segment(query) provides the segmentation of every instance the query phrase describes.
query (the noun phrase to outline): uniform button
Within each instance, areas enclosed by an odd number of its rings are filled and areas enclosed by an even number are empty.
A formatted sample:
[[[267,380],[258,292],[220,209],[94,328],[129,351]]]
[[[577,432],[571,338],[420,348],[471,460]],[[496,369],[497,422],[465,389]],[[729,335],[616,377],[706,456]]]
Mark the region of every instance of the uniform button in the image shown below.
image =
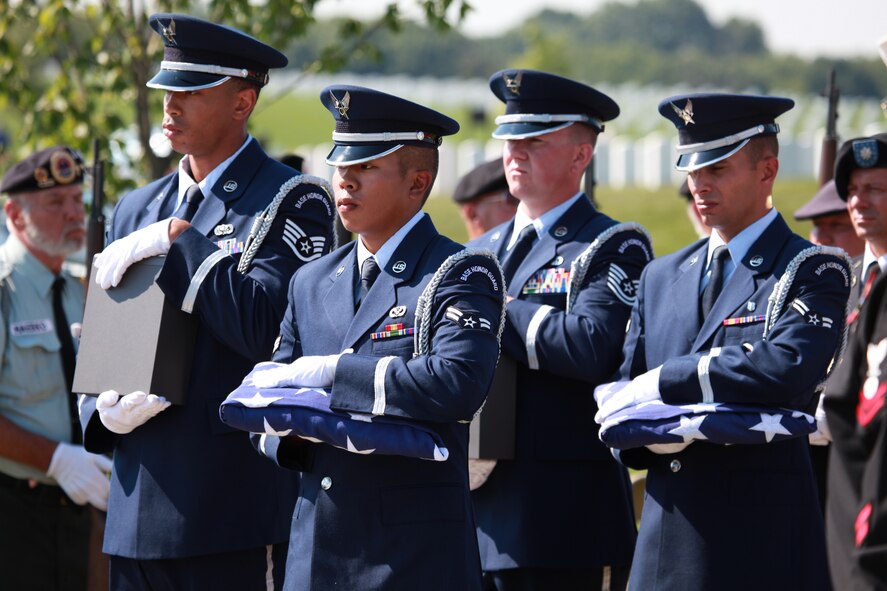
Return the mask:
[[[681,462],[676,459],[671,461],[670,466],[671,471],[675,473],[681,470]]]
[[[332,479],[328,476],[326,476],[322,478],[321,483],[321,488],[324,490],[328,490],[331,488],[332,484]]]

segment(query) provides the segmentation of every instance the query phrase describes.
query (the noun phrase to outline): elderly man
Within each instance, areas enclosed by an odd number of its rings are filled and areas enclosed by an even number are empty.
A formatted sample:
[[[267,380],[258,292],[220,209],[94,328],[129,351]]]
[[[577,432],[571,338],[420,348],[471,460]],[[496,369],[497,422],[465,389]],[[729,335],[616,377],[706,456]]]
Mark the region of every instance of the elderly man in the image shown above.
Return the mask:
[[[457,203],[470,240],[477,238],[489,230],[511,219],[516,212],[518,200],[510,194],[501,157],[477,166],[462,177],[456,187],[452,199]]]
[[[66,257],[84,245],[85,233],[82,194],[83,166],[78,154],[66,146],[56,146],[35,153],[13,167],[4,175],[0,191],[9,195],[4,207],[10,236],[0,249],[0,309],[3,315],[0,330],[0,530],[0,570],[4,586],[13,589],[78,590],[86,589],[89,516],[86,503],[105,510],[109,489],[110,460],[83,450],[72,391],[76,344],[71,329],[82,320],[83,292],[80,282],[61,268]]]
[[[836,246],[843,249],[853,258],[862,255],[865,248],[865,240],[857,235],[848,210],[846,201],[840,197],[833,179],[822,186],[812,198],[794,213],[794,218],[799,221],[810,220],[812,224],[809,239],[815,244],[830,246]]]

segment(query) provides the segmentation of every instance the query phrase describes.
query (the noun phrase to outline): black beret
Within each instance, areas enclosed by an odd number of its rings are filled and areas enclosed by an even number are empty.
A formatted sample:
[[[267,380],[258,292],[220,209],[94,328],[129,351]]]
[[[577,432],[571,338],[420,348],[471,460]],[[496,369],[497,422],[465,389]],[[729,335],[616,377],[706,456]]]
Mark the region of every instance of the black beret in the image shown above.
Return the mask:
[[[502,159],[496,159],[480,164],[461,178],[456,187],[452,198],[458,203],[468,202],[488,193],[509,189],[505,175]]]
[[[599,132],[604,130],[603,122],[616,118],[620,111],[616,102],[605,94],[583,83],[545,72],[521,69],[510,69],[497,72],[491,76],[489,83],[491,90],[506,106],[505,115],[496,118],[497,129],[491,134],[498,139],[519,139],[537,136],[556,131],[577,122],[588,124]]]
[[[838,194],[842,200],[848,199],[847,190],[852,170],[856,168],[887,168],[887,132],[867,137],[855,138],[847,141],[841,146],[836,157],[834,178]]]
[[[811,199],[794,213],[795,220],[809,220],[822,216],[840,213],[847,213],[847,209],[846,202],[842,200],[838,194],[835,182],[832,180],[821,187]]]
[[[379,158],[406,145],[420,146],[436,149],[441,144],[443,136],[455,134],[459,129],[459,124],[454,120],[432,109],[392,95],[364,87],[345,85],[335,85],[324,88],[320,94],[320,100],[333,116],[336,125],[332,136],[334,147],[327,157],[326,163],[333,166],[347,166]]]
[[[679,138],[677,150],[679,156],[675,168],[684,171],[694,171],[729,157],[743,147],[752,136],[775,135],[780,130],[775,118],[794,107],[794,101],[789,98],[719,93],[697,93],[669,97],[660,103],[658,109],[661,115],[670,120],[677,127]]]
[[[164,44],[164,56],[160,70],[146,85],[151,88],[175,91],[199,90],[219,85],[232,76],[248,80],[262,87],[268,82],[268,69],[285,67],[288,63],[286,56],[270,46],[236,29],[183,14],[159,13],[149,17],[149,25],[162,37]]]
[[[6,193],[10,194],[48,189],[58,186],[83,183],[83,161],[79,153],[67,146],[55,146],[34,153],[8,170],[0,184],[0,193]]]

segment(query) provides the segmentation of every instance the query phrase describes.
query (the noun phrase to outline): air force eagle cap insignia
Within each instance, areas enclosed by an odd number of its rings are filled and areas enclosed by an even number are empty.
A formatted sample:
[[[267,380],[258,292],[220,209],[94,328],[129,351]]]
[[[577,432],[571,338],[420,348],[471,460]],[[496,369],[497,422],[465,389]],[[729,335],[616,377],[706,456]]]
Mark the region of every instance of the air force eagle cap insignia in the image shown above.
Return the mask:
[[[407,145],[437,149],[444,136],[455,134],[459,129],[459,125],[455,120],[429,108],[399,97],[368,88],[348,85],[333,85],[323,89],[320,94],[321,103],[329,110],[335,121],[335,128],[332,135],[334,145],[325,162],[332,166],[348,166],[365,162],[385,156]]]
[[[160,36],[164,44],[164,54],[160,70],[146,85],[151,88],[173,91],[192,91],[218,86],[233,77],[245,79],[261,87],[268,83],[268,69],[286,67],[288,60],[285,55],[266,44],[236,29],[210,22],[186,14],[158,13],[149,17],[149,24]]]
[[[505,114],[496,118],[497,127],[492,136],[498,139],[522,139],[550,133],[577,123],[587,124],[600,133],[604,128],[603,122],[616,118],[620,111],[615,101],[603,93],[583,83],[545,72],[521,69],[510,69],[497,72],[490,77],[489,84],[494,95],[505,103]]]
[[[780,128],[774,119],[794,107],[794,101],[788,98],[724,93],[698,93],[673,96],[661,101],[658,108],[660,114],[674,124],[678,131],[677,159],[676,170],[691,172],[725,159],[739,151],[752,137],[777,134]]]
[[[55,146],[34,153],[10,168],[6,173],[0,183],[0,193],[12,194],[37,191],[65,185],[83,183],[84,169],[83,160],[78,152],[67,146]]]
[[[834,176],[835,183],[838,194],[845,202],[848,198],[848,187],[852,171],[857,168],[887,168],[887,132],[867,137],[861,137],[848,140],[840,148],[836,157]]]

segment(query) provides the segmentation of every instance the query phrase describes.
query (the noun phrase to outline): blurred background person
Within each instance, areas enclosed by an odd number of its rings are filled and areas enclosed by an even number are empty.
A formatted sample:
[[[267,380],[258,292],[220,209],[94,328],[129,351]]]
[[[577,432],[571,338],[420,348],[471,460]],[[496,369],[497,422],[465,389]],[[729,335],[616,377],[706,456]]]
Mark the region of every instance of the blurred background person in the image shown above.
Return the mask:
[[[453,200],[459,205],[460,213],[468,234],[468,240],[473,240],[492,228],[509,220],[514,216],[519,202],[509,192],[501,157],[477,166],[461,178],[454,191]]]
[[[857,257],[863,254],[865,246],[865,241],[857,235],[847,208],[847,203],[839,196],[834,179],[822,186],[812,198],[794,213],[794,218],[799,221],[811,220],[812,226],[808,239],[815,244],[829,246],[835,246],[841,248],[852,257]]]
[[[110,459],[84,451],[74,398],[71,392],[77,344],[73,334],[82,319],[83,291],[80,281],[61,268],[66,257],[82,247],[86,238],[82,197],[83,164],[78,154],[64,145],[39,151],[12,167],[3,178],[0,191],[9,195],[4,207],[10,236],[0,249],[0,309],[3,315],[0,330],[0,529],[0,578],[3,589],[78,590],[87,589],[88,542],[90,533],[90,513],[86,503],[105,510],[109,491]]]

